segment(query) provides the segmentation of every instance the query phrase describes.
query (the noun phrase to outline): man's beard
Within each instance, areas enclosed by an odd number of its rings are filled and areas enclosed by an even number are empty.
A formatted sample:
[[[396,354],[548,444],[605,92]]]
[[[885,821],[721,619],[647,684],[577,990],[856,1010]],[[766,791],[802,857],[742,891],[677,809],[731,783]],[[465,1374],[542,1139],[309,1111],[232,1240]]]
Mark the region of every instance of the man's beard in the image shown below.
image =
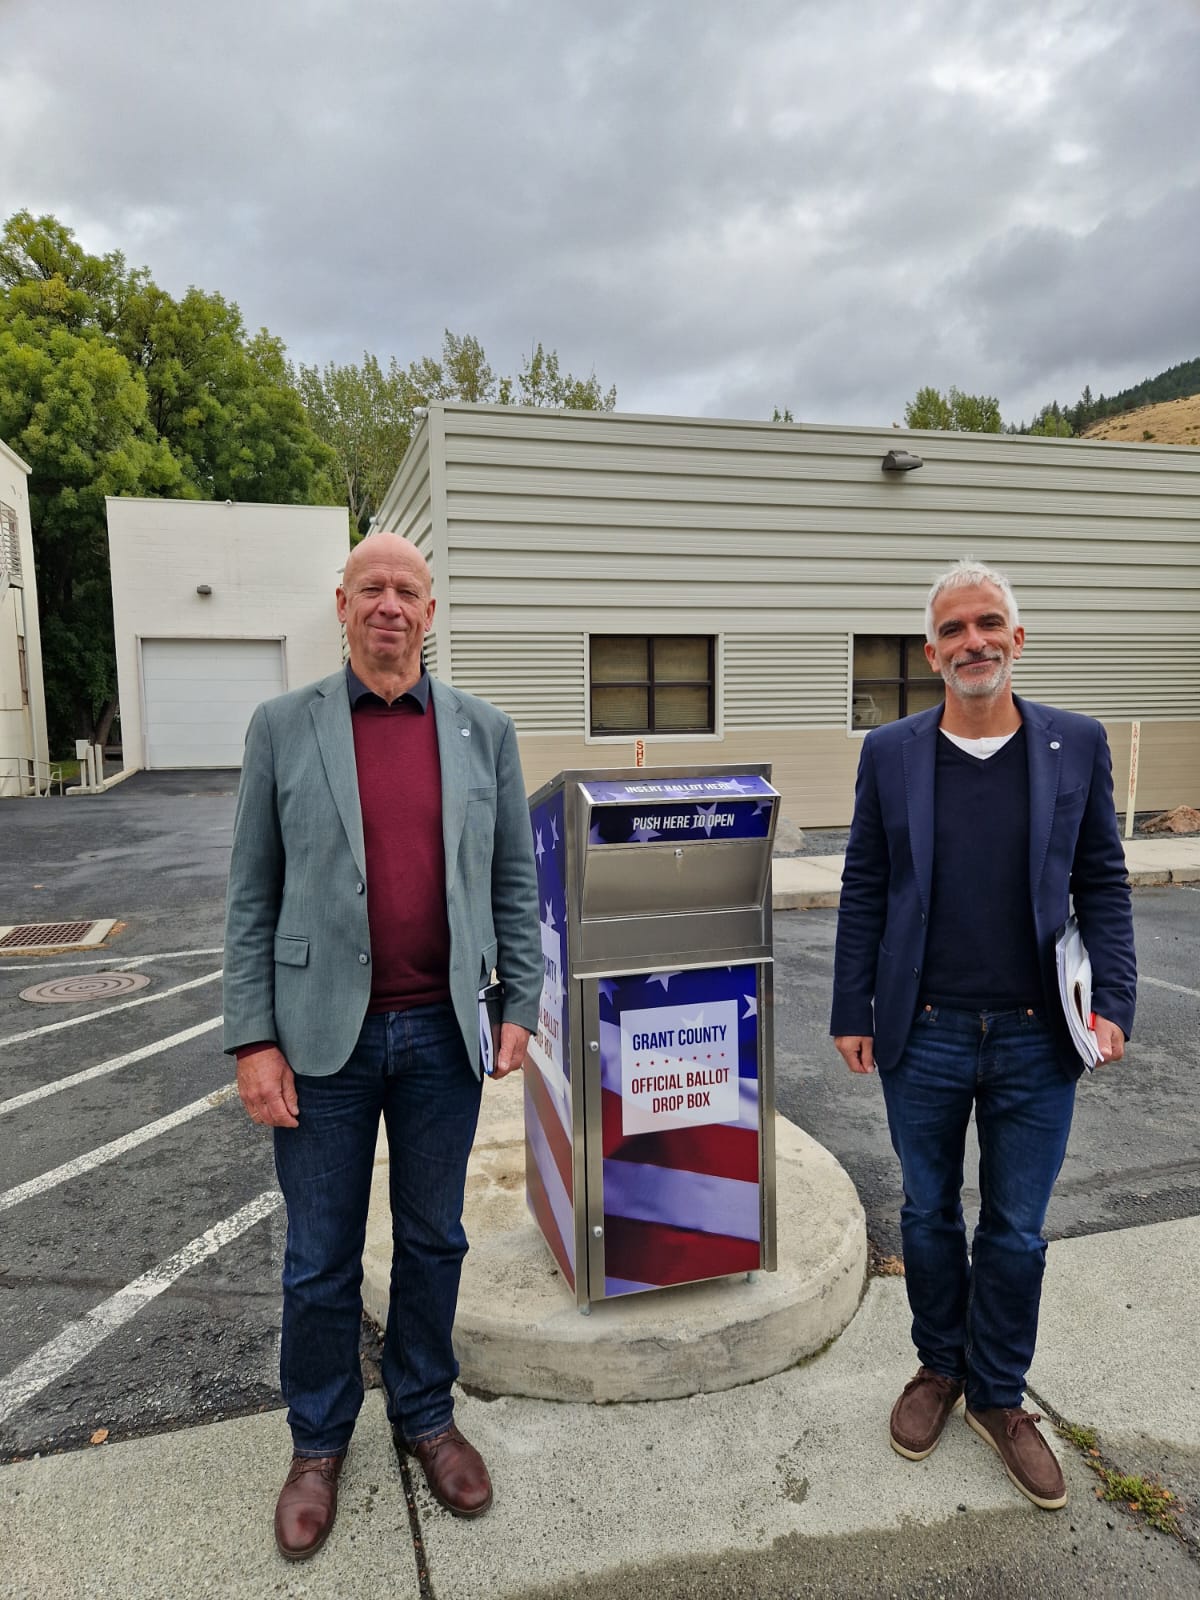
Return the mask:
[[[1011,676],[1012,659],[999,653],[982,656],[977,656],[966,661],[948,663],[943,669],[943,675],[947,685],[958,696],[964,698],[990,698],[999,693],[1008,682]],[[976,664],[981,661],[991,662],[994,670],[986,676],[963,676],[959,670],[963,667]]]

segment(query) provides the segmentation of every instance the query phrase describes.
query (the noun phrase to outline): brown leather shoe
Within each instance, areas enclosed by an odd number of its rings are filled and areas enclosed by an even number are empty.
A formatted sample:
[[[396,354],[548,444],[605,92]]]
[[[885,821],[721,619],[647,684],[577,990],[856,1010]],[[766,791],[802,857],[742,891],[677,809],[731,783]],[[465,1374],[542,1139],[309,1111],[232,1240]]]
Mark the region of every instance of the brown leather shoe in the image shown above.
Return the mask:
[[[938,1443],[948,1418],[960,1401],[963,1391],[963,1381],[950,1379],[923,1366],[907,1384],[892,1409],[890,1420],[890,1438],[893,1449],[909,1460],[921,1460],[930,1455]]]
[[[447,1510],[460,1517],[477,1517],[487,1511],[493,1500],[491,1480],[481,1455],[464,1437],[455,1425],[451,1425],[448,1429],[434,1436],[410,1443],[394,1430],[396,1447],[416,1459],[422,1467],[430,1492]]]
[[[1000,1456],[1010,1479],[1027,1498],[1043,1509],[1056,1510],[1065,1505],[1067,1498],[1066,1484],[1058,1460],[1037,1427],[1041,1415],[1018,1408],[990,1408],[974,1411],[968,1407],[965,1414],[968,1425],[991,1445]]]
[[[337,1506],[338,1480],[345,1458],[344,1454],[325,1457],[293,1456],[290,1469],[278,1499],[275,1515],[275,1539],[280,1554],[289,1561],[305,1560],[315,1554],[326,1541],[333,1527]]]

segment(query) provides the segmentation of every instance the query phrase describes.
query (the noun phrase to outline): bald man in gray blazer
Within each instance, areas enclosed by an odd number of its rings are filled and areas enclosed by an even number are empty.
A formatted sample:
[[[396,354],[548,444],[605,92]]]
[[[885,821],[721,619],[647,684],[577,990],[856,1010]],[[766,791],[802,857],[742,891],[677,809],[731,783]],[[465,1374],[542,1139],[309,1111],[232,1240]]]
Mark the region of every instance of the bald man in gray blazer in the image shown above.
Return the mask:
[[[512,721],[494,707],[431,679],[420,652],[435,611],[428,566],[409,540],[383,533],[369,536],[350,555],[336,599],[351,655],[345,670],[258,707],[248,730],[229,879],[226,928],[225,1049],[237,1056],[239,1092],[251,1120],[274,1130],[276,1168],[288,1210],[280,1371],[295,1452],[274,1516],[277,1547],[288,1560],[306,1559],[322,1546],[334,1525],[340,1471],[362,1398],[359,1346],[363,1242],[379,1120],[388,1130],[394,1251],[382,1371],[396,1447],[418,1458],[434,1495],[457,1516],[480,1516],[493,1498],[486,1465],[453,1424],[452,1386],[458,1370],[450,1340],[465,1242],[461,1218],[466,1168],[482,1092],[478,992],[496,970],[506,989],[495,1077],[520,1068],[536,1020],[542,979],[535,870],[526,797]]]

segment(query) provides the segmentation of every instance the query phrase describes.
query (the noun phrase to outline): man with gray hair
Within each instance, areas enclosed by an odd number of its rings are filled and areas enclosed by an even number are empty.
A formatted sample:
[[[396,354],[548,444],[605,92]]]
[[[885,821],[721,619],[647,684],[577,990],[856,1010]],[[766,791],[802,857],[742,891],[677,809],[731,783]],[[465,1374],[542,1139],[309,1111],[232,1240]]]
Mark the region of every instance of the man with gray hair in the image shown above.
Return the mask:
[[[951,1413],[965,1395],[966,1421],[999,1455],[1015,1486],[1040,1508],[1057,1510],[1067,1499],[1062,1469],[1021,1400],[1035,1345],[1046,1246],[1041,1229],[1065,1153],[1082,1061],[1074,1050],[1058,998],[1055,941],[1072,903],[1093,967],[1094,1031],[1105,1063],[1120,1060],[1133,1021],[1136,979],[1130,894],[1112,794],[1111,761],[1103,727],[1093,719],[1024,700],[1013,693],[1011,675],[1026,637],[1008,579],[985,566],[964,560],[934,581],[926,607],[926,657],[945,685],[944,704],[870,731],[863,741],[837,930],[831,1033],[851,1072],[878,1070],[904,1190],[901,1224],[906,1281],[920,1366],[890,1413],[890,1443],[904,1457],[921,1461],[933,1451]],[[969,1254],[961,1198],[966,1132],[974,1110],[979,1147],[980,1216]]]

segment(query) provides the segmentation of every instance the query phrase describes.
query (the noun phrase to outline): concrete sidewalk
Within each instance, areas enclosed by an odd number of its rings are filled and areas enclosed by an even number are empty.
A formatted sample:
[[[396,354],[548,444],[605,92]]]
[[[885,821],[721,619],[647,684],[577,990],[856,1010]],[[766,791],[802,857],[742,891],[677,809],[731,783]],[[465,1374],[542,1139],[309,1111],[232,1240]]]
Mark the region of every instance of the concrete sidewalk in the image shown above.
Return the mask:
[[[138,1600],[199,1596],[436,1597],[440,1600],[515,1600],[536,1595],[621,1597],[818,1595],[1184,1595],[1200,1592],[1200,1567],[1185,1545],[1096,1500],[1095,1479],[1079,1452],[1059,1442],[1073,1500],[1062,1514],[1040,1513],[1015,1493],[991,1452],[955,1416],[936,1454],[920,1465],[903,1461],[887,1446],[886,1423],[892,1400],[914,1367],[902,1281],[873,1279],[849,1329],[822,1355],[764,1382],[684,1400],[610,1406],[462,1397],[458,1419],[491,1462],[497,1504],[480,1523],[455,1521],[417,1483],[411,1520],[378,1393],[369,1394],[344,1476],[338,1524],[327,1547],[311,1564],[286,1567],[273,1550],[270,1516],[289,1452],[282,1412],[0,1468],[0,1593],[15,1600],[104,1596]],[[1200,1218],[1051,1244],[1040,1344],[1030,1391],[1071,1421],[1096,1427],[1106,1456],[1131,1471],[1156,1462],[1174,1482],[1200,1489],[1200,1391],[1198,1385]]]
[[[290,1568],[276,1556],[271,1531],[272,1508],[290,1453],[280,1411],[0,1468],[0,1600],[189,1600],[193,1595],[255,1600],[264,1595],[505,1600],[727,1596],[1078,1596],[1200,1594],[1196,1507],[1200,1502],[1200,1289],[1200,1217],[1051,1244],[1038,1355],[1029,1379],[1032,1401],[1097,1432],[1105,1458],[1124,1472],[1158,1473],[1189,1502],[1183,1522],[1193,1544],[1159,1533],[1095,1496],[1096,1479],[1081,1451],[1059,1442],[1072,1498],[1064,1513],[1042,1514],[1016,1494],[991,1451],[955,1417],[935,1455],[914,1465],[889,1450],[886,1421],[894,1398],[915,1367],[902,1279],[876,1278],[836,1319],[845,1330],[818,1354],[758,1381],[683,1398],[603,1405],[529,1398],[461,1396],[457,1419],[486,1454],[496,1483],[496,1507],[479,1523],[455,1521],[395,1462],[379,1392],[369,1393],[344,1476],[337,1528],[315,1561]],[[775,907],[837,904],[842,856],[776,859]],[[1200,883],[1200,840],[1130,841],[1126,851],[1134,884]],[[836,1224],[817,1255],[829,1283],[853,1282],[857,1203],[852,1193],[820,1216]],[[796,1143],[797,1179],[841,1187],[831,1156]],[[497,1134],[489,1183],[504,1185],[513,1175]],[[787,1223],[790,1235],[805,1227],[802,1207]]]
[[[836,907],[839,902],[844,855],[776,857],[773,862],[773,905],[776,910]],[[1125,854],[1131,882],[1135,887],[1200,884],[1200,837],[1173,836],[1159,839],[1133,839],[1125,841]]]

